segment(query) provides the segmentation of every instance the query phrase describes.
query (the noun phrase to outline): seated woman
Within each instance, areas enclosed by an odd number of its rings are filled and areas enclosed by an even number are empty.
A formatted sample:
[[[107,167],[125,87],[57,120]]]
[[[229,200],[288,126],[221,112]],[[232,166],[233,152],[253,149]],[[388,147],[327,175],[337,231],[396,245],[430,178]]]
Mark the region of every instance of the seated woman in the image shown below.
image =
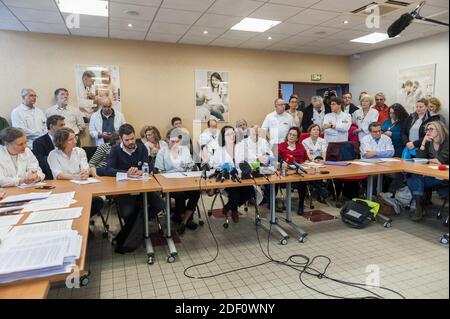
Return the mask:
[[[12,127],[4,128],[0,133],[0,187],[17,186],[23,184],[31,184],[42,181],[45,177],[36,158],[29,148],[27,148],[27,139],[25,133],[20,129]]]
[[[183,171],[194,166],[194,164],[188,147],[181,145],[181,138],[183,137],[177,135],[175,129],[171,129],[167,134],[167,139],[170,145],[166,148],[161,148],[156,157],[155,166],[160,172],[170,172]],[[175,199],[175,213],[178,215],[181,222],[177,231],[180,235],[184,233],[186,228],[194,230],[197,228],[197,224],[194,223],[192,219],[193,212],[195,211],[200,195],[200,191],[183,191],[179,192],[171,192],[171,197]]]
[[[158,153],[162,149],[168,147],[167,143],[161,139],[161,135],[158,129],[154,126],[144,126],[141,131],[140,134],[143,143],[147,148],[150,159],[150,167],[152,167]]]
[[[306,151],[301,142],[299,142],[300,138],[300,129],[297,127],[291,127],[288,132],[285,142],[281,143],[278,147],[278,152],[280,159],[286,162],[288,161],[288,157],[292,156],[297,163],[301,164],[307,160],[307,156]],[[302,182],[294,183],[293,187],[297,188],[299,198],[297,212],[298,215],[302,215],[304,211],[304,202],[306,191],[306,183]]]
[[[240,163],[236,163],[235,156],[236,135],[233,127],[227,125],[221,129],[219,139],[219,148],[214,153],[212,160],[212,166],[217,169],[221,169],[222,165],[226,163],[228,165],[235,168]],[[228,195],[228,202],[223,209],[225,215],[227,216],[231,210],[232,220],[237,223],[239,219],[238,207],[247,202],[247,201],[255,196],[255,192],[253,186],[245,186],[243,187],[234,187],[225,189]]]
[[[429,163],[436,164],[449,164],[449,137],[448,130],[442,122],[438,121],[427,123],[426,130],[425,128],[426,134],[423,139],[420,148],[417,149],[416,157],[429,159]],[[411,219],[414,221],[419,221],[422,219],[424,211],[423,203],[425,188],[438,188],[448,187],[448,181],[437,179],[432,177],[413,174],[407,178],[407,184],[416,202],[416,209]]]
[[[96,171],[96,167],[89,167],[87,160],[86,152],[81,148],[77,147],[77,137],[72,129],[64,127],[55,132],[53,141],[56,148],[49,153],[47,160],[53,176],[55,180],[70,180],[74,179],[81,180],[85,180],[90,176],[97,177]],[[104,202],[100,197],[94,197],[92,202],[91,215],[99,212],[103,206]]]

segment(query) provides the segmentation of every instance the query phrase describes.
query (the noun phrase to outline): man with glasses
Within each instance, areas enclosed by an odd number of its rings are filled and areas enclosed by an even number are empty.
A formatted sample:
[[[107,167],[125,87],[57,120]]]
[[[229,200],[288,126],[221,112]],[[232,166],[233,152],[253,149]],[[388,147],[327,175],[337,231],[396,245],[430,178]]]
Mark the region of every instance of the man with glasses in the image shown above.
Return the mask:
[[[36,103],[37,96],[34,90],[30,89],[22,89],[21,91],[22,103],[14,109],[11,114],[11,121],[12,127],[14,127],[22,129],[26,135],[27,139],[27,146],[32,150],[32,145],[34,140],[43,135],[47,132],[46,121],[46,117],[43,111],[33,105]]]
[[[342,111],[351,115],[356,111],[358,110],[358,107],[353,104],[352,101],[352,94],[349,92],[346,93],[342,95],[343,103],[344,103],[342,109],[344,110]]]
[[[381,125],[376,122],[372,122],[369,126],[369,130],[370,134],[367,135],[362,138],[360,147],[361,151],[361,158],[388,158],[393,157],[394,153],[394,149],[391,138],[386,135],[382,134]]]
[[[386,99],[384,94],[380,92],[375,95],[375,105],[372,107],[379,112],[378,121],[380,125],[386,120],[389,118],[389,108],[385,103]]]
[[[95,140],[96,146],[98,146],[109,142],[114,132],[118,131],[120,126],[126,123],[125,118],[122,113],[118,111],[113,109],[111,99],[108,97],[102,97],[99,102],[101,106],[101,109],[94,113],[90,119],[89,132],[92,138]]]
[[[276,156],[277,156],[278,152],[278,145],[285,141],[287,134],[289,130],[294,124],[293,117],[285,112],[285,103],[282,98],[278,98],[274,100],[275,111],[272,112],[266,115],[261,128],[266,130],[266,134],[268,135],[270,146]]]

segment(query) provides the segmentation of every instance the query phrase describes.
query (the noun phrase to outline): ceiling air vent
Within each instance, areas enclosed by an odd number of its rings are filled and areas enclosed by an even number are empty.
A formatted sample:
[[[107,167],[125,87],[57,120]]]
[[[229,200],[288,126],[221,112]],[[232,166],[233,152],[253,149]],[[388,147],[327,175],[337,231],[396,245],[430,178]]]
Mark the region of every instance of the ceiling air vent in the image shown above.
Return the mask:
[[[378,6],[380,16],[385,16],[391,13],[400,9],[404,9],[404,8],[409,6],[411,3],[393,0],[389,0],[383,3],[372,2],[366,5],[350,12],[357,15],[367,15],[371,14],[371,10],[365,10],[368,8],[375,5]]]
[[[384,2],[386,3],[384,4],[389,4],[397,6],[406,7],[410,5],[411,4],[410,2],[406,2],[393,0],[389,0]]]

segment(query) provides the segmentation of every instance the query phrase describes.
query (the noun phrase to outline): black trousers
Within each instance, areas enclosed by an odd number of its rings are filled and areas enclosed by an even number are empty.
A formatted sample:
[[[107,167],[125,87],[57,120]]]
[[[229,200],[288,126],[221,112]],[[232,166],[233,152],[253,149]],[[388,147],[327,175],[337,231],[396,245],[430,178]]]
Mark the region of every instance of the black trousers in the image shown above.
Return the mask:
[[[255,192],[253,186],[244,186],[246,187],[241,187],[227,188],[225,189],[228,194],[228,202],[225,207],[231,209],[231,211],[235,212],[237,211],[239,206],[240,206],[252,198],[255,197]]]
[[[103,207],[104,205],[104,200],[100,197],[97,196],[92,199],[92,201],[90,215],[92,216],[98,214]]]
[[[136,215],[138,215],[139,211],[143,204],[143,199],[142,195],[128,195],[118,195],[117,200],[119,209],[119,213],[126,223],[130,220],[134,222]],[[164,200],[160,197],[159,193],[147,193],[148,205],[148,210],[149,218],[154,217],[164,208]]]
[[[187,210],[191,211],[195,211],[198,201],[200,197],[200,192],[198,191],[183,191],[181,192],[174,192],[169,195],[173,198],[174,198],[175,202],[175,213],[179,215],[184,214]]]

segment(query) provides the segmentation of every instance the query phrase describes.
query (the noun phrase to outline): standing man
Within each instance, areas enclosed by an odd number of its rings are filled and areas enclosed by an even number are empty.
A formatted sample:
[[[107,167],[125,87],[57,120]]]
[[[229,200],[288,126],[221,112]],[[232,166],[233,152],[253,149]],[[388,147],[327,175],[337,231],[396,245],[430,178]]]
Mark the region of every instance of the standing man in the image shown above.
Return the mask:
[[[80,135],[85,126],[84,120],[81,111],[77,108],[68,105],[69,93],[67,89],[63,88],[58,88],[54,93],[55,100],[56,104],[48,109],[47,108],[46,114],[47,118],[53,115],[59,115],[65,118],[65,126],[73,130],[78,138],[77,142],[77,146],[80,146]]]
[[[388,119],[389,117],[389,108],[385,103],[385,99],[386,101],[385,95],[380,92],[375,95],[375,106],[372,107],[379,112],[378,121],[379,124],[382,125],[384,121]]]
[[[27,139],[27,146],[32,149],[32,144],[34,140],[43,135],[47,132],[46,123],[46,117],[43,111],[33,105],[36,103],[37,96],[34,90],[30,89],[22,89],[21,91],[22,103],[14,109],[11,114],[11,126],[22,129],[26,135]]]
[[[57,130],[65,126],[65,120],[63,116],[59,115],[53,115],[47,118],[47,125],[48,133],[39,137],[33,141],[33,152],[37,159],[40,167],[45,175],[45,179],[53,179],[53,176],[47,160],[49,153],[55,148],[54,143],[54,136]]]
[[[358,110],[358,107],[353,104],[352,101],[352,95],[349,91],[342,96],[343,102],[343,106],[342,110],[346,113],[350,114],[351,115],[356,111]]]
[[[281,98],[276,98],[274,104],[275,110],[272,112],[266,115],[261,128],[266,130],[266,133],[268,137],[270,146],[272,150],[276,157],[278,156],[278,145],[284,142],[286,138],[288,132],[291,127],[294,126],[294,121],[292,116],[285,112],[285,101]]]
[[[350,114],[343,112],[342,109],[343,101],[338,97],[332,97],[330,100],[330,106],[332,112],[325,115],[323,123],[324,135],[325,139],[328,143],[333,142],[348,142],[348,132],[352,122]]]
[[[101,107],[101,109],[94,113],[90,119],[89,132],[91,136],[95,141],[96,145],[98,146],[102,144],[110,142],[111,136],[112,138],[112,133],[118,131],[119,127],[126,122],[124,117],[122,113],[112,108],[112,103],[110,97],[104,97],[99,100]]]

